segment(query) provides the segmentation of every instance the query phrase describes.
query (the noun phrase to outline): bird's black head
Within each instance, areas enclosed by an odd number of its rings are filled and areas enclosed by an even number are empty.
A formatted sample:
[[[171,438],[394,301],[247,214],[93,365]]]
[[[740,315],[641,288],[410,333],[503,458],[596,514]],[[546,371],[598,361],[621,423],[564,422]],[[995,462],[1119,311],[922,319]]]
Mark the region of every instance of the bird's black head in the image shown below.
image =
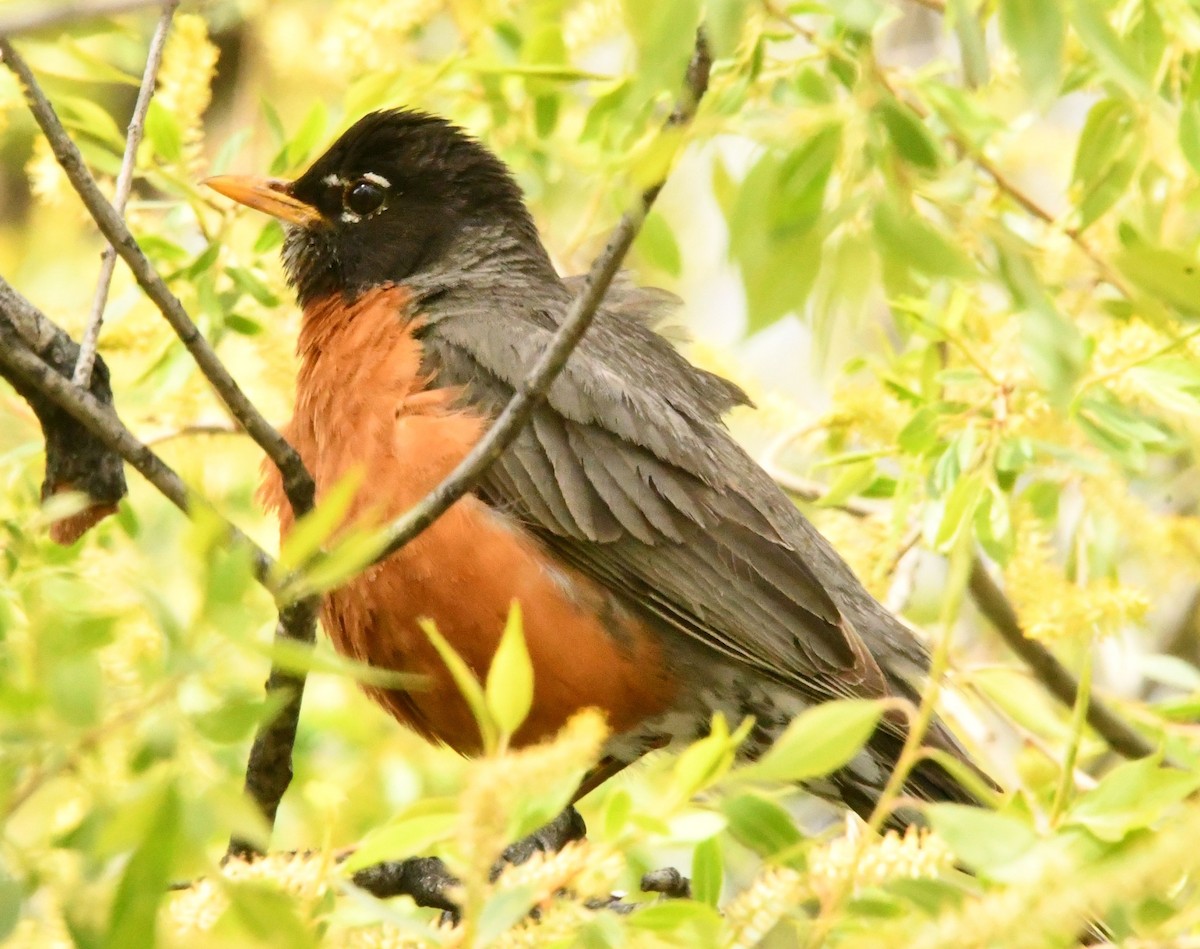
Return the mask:
[[[444,119],[421,112],[399,109],[368,114],[347,130],[310,168],[292,182],[227,175],[207,181],[218,192],[284,220],[287,232],[284,250],[285,268],[302,304],[336,291],[352,298],[366,289],[453,265],[452,251],[473,231],[490,233],[535,257],[546,258],[533,223],[524,205],[522,193],[504,163],[482,145]]]

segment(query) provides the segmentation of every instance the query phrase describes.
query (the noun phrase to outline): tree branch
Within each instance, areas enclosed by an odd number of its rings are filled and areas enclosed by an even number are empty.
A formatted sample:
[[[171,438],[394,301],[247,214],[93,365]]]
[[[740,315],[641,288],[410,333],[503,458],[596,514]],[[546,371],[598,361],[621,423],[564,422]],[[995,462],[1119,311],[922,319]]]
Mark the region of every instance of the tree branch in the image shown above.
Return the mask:
[[[151,40],[141,83],[127,131],[127,139],[121,166],[116,180],[113,206],[117,215],[123,217],[131,190],[138,147],[143,137],[145,121],[153,94],[167,36],[179,0],[166,0],[159,20]],[[76,385],[87,388],[89,384],[110,285],[115,267],[116,250],[110,243],[102,254],[100,272],[91,309],[81,341],[79,354],[72,378]]]
[[[44,362],[25,342],[11,314],[33,307],[0,277],[0,369],[6,377],[14,377],[78,421],[111,451],[119,455],[137,470],[169,500],[185,513],[189,513],[199,500],[187,487],[177,473],[127,429],[116,414],[87,391],[79,388]],[[267,577],[274,564],[272,558],[231,522],[221,517],[233,542],[247,545],[254,555],[257,575],[272,590]]]
[[[44,1],[29,4],[0,18],[0,37],[8,38],[19,34],[51,29],[65,24],[130,12],[150,7],[163,5],[164,0],[100,0],[90,3],[57,3],[50,5]]]
[[[488,431],[453,471],[417,505],[391,523],[388,529],[388,542],[377,560],[385,559],[414,539],[456,502],[475,487],[483,475],[517,437],[589,328],[610,284],[665,181],[665,177],[646,189],[618,224],[602,253],[597,257],[582,282],[582,286],[547,347]],[[701,30],[687,72],[684,89],[666,127],[683,127],[691,121],[707,88],[712,63],[710,51]]]
[[[297,453],[268,422],[243,392],[134,240],[121,217],[103,195],[28,66],[7,40],[0,38],[0,57],[22,84],[27,104],[50,144],[56,158],[103,234],[126,262],[138,283],[158,308],[188,350],[222,402],[279,469],[286,494],[296,516],[301,517],[311,510],[314,494],[313,482]]]
[[[280,471],[286,495],[297,520],[312,510],[316,486],[299,456],[248,399],[134,240],[121,216],[104,197],[25,62],[5,39],[0,38],[0,56],[22,83],[29,108],[47,138],[58,161],[105,237],[130,267],[136,280],[173,328],[222,401]],[[252,747],[246,775],[246,789],[269,822],[273,822],[280,799],[292,780],[291,757],[306,675],[286,671],[273,663],[266,686],[268,695],[287,689],[287,698],[279,714],[259,727]],[[186,511],[188,499],[181,481],[144,445],[132,438],[115,417],[98,414],[89,421],[115,423],[133,443],[123,440],[121,454]],[[293,603],[282,603],[274,637],[310,645],[315,642],[316,599],[306,598]],[[279,602],[279,592],[268,572],[272,560],[254,545],[260,578]],[[51,375],[42,384],[55,387],[59,397],[71,394],[62,388],[66,383],[41,364],[40,370]],[[230,852],[247,853],[256,848],[235,838],[230,844]],[[25,371],[37,374],[39,366],[25,365]],[[230,525],[235,537],[245,538]]]
[[[42,501],[66,491],[81,491],[90,502],[83,509],[57,519],[50,525],[50,535],[58,543],[71,544],[102,519],[116,511],[117,505],[127,492],[122,459],[85,427],[40,393],[13,375],[8,379],[19,394],[32,408],[41,426],[45,443],[45,472],[41,489]],[[61,376],[68,377],[77,361],[79,348],[67,333],[46,319],[36,308],[14,293],[8,293],[0,305],[0,320],[4,320],[36,356]],[[113,399],[107,368],[101,359],[86,389],[104,406],[111,407]]]
[[[990,575],[979,557],[975,557],[971,566],[968,589],[978,609],[1048,691],[1068,708],[1073,708],[1079,689],[1078,682],[1068,669],[1043,645],[1024,634],[1014,609]],[[1155,748],[1116,712],[1093,694],[1090,698],[1087,717],[1088,722],[1113,750],[1127,758],[1147,757],[1155,752]],[[794,475],[779,468],[771,458],[763,466],[782,488],[799,499],[810,502],[819,501],[826,491],[823,485]],[[883,506],[852,498],[838,507],[857,518],[881,513]]]
[[[27,399],[31,397],[52,405],[78,422],[81,428],[68,430],[76,436],[68,446],[72,457],[86,460],[91,454],[79,455],[92,439],[99,444],[102,461],[109,463],[104,449],[125,459],[182,511],[189,514],[198,502],[213,510],[190,491],[176,473],[123,425],[111,408],[65,378],[70,364],[64,364],[59,373],[26,343],[31,336],[50,346],[68,338],[0,277],[0,374],[9,379]],[[284,692],[287,696],[277,715],[260,726],[251,749],[244,787],[269,823],[273,823],[281,799],[292,779],[291,760],[306,677],[305,672],[291,672],[273,664],[265,687],[268,695]],[[311,645],[315,642],[316,597],[281,605],[274,637]],[[247,545],[254,555],[256,578],[278,599],[279,588],[272,578],[273,559],[230,522],[221,518],[232,542]],[[257,846],[236,838],[230,842],[230,854],[247,855],[258,851]],[[106,383],[106,374],[96,373],[92,386]],[[118,466],[122,490],[125,482]]]

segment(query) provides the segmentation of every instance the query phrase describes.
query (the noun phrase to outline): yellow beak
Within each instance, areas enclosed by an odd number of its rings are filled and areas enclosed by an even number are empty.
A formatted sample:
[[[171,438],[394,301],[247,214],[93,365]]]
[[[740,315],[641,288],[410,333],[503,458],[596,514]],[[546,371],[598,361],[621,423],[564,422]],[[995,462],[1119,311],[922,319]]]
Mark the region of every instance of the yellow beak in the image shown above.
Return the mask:
[[[285,180],[238,175],[224,175],[205,179],[202,183],[228,198],[287,222],[304,227],[311,226],[325,220],[318,209],[294,197],[286,190],[291,184]]]

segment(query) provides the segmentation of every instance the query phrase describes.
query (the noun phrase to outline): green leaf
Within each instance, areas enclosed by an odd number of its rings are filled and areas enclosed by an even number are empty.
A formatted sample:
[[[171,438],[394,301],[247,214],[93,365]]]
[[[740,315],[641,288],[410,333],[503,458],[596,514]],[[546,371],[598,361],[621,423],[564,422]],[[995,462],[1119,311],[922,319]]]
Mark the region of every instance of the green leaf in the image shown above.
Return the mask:
[[[742,36],[751,4],[750,0],[707,0],[706,5],[705,27],[707,35],[717,58],[725,58],[733,55]]]
[[[537,897],[537,892],[531,883],[503,889],[494,892],[480,910],[475,945],[483,946],[494,945],[497,939],[511,929],[529,915]]]
[[[21,884],[0,870],[0,940],[6,939],[16,927],[20,919],[23,894]]]
[[[1000,7],[1000,20],[1002,35],[1017,57],[1024,83],[1038,99],[1048,99],[1057,88],[1062,68],[1066,26],[1061,3],[1042,0],[1002,0]]]
[[[1072,176],[1072,192],[1079,210],[1081,228],[1086,228],[1112,207],[1125,193],[1136,169],[1141,154],[1141,137],[1134,133],[1135,117],[1128,103],[1119,99],[1106,99],[1098,102],[1091,108],[1078,140]]]
[[[119,155],[123,153],[125,144],[125,137],[108,111],[91,99],[80,96],[60,96],[55,99],[55,106],[59,113],[63,123],[68,129],[85,133],[103,144]]]
[[[915,455],[922,455],[929,451],[937,444],[940,420],[940,414],[931,406],[921,406],[897,436],[897,443],[904,452]]]
[[[956,480],[945,500],[941,519],[935,539],[935,544],[939,550],[946,551],[953,547],[962,530],[969,527],[984,496],[984,483],[982,475],[978,472],[973,472]]]
[[[409,856],[420,855],[434,845],[449,839],[454,835],[459,816],[456,798],[450,797],[424,798],[409,806],[385,824],[369,830],[359,843],[354,852],[340,867],[349,876],[362,868],[381,862],[402,859]]]
[[[731,736],[723,716],[715,713],[709,735],[689,745],[679,756],[674,765],[672,782],[676,798],[682,801],[689,800],[701,791],[710,786],[727,773],[733,762],[736,750],[748,730],[749,719]]]
[[[217,706],[206,712],[196,715],[193,720],[198,732],[209,740],[220,744],[237,742],[246,738],[261,723],[272,719],[290,698],[283,689],[267,694],[266,699],[246,696],[227,696]]]
[[[150,142],[154,152],[161,160],[169,164],[181,162],[183,158],[183,136],[176,117],[156,99],[152,99],[147,114],[144,129],[146,139]]]
[[[797,782],[826,775],[846,765],[861,750],[876,728],[884,708],[879,702],[854,699],[827,702],[806,710],[792,721],[784,732],[760,759],[735,771],[735,776],[742,780]]]
[[[490,712],[484,691],[472,670],[440,633],[432,620],[424,619],[419,624],[448,669],[454,682],[468,705],[479,727],[484,748],[489,753],[497,747],[499,736],[499,729]]]
[[[763,857],[769,858],[799,843],[802,838],[791,815],[779,805],[757,794],[749,793],[726,799],[721,806],[729,824],[729,831],[734,838]]]
[[[716,908],[719,903],[722,892],[724,876],[723,856],[719,837],[713,836],[697,844],[693,852],[691,879],[692,896],[695,900]]]
[[[1122,86],[1136,99],[1147,100],[1154,96],[1148,81],[1149,76],[1143,74],[1143,64],[1136,61],[1131,50],[1125,42],[1113,29],[1104,14],[1111,7],[1095,0],[1075,0],[1070,4],[1072,25],[1102,71],[1110,78]]]
[[[876,107],[875,113],[880,119],[896,151],[905,161],[924,171],[936,171],[942,163],[937,144],[922,120],[908,105],[891,98],[882,100]]]
[[[1082,399],[1076,416],[1079,424],[1095,443],[1133,470],[1144,469],[1148,449],[1162,445],[1169,440],[1167,433],[1142,414],[1120,403],[1107,392],[1092,393]]]
[[[230,903],[224,917],[218,924],[213,934],[220,945],[223,934],[227,945],[245,944],[248,935],[255,945],[273,947],[277,949],[317,949],[317,933],[313,926],[299,917],[296,897],[279,890],[276,885],[255,881],[232,881],[221,878],[221,891]],[[236,928],[228,926],[229,921],[236,921]]]
[[[1194,172],[1200,172],[1200,99],[1191,99],[1183,104],[1180,114],[1179,129],[1179,142],[1182,153]]]
[[[155,944],[156,923],[158,908],[166,892],[183,821],[182,803],[175,785],[168,784],[154,803],[155,813],[142,840],[132,854],[118,885],[113,902],[105,944],[112,949],[133,946],[151,946]]]
[[[818,507],[835,508],[845,504],[848,500],[861,494],[876,481],[877,467],[874,458],[851,463],[844,466],[833,480],[828,490],[815,502]]]
[[[1189,358],[1168,356],[1155,359],[1132,368],[1126,374],[1128,379],[1152,400],[1168,410],[1189,415],[1200,415],[1200,364]]]
[[[1166,248],[1153,246],[1134,240],[1113,256],[1114,265],[1141,290],[1151,295],[1191,320],[1200,317],[1200,266],[1195,258]]]
[[[1069,814],[1071,822],[1085,827],[1094,835],[1105,841],[1118,841],[1133,831],[1151,826],[1161,818],[1168,809],[1182,801],[1200,787],[1200,774],[1194,770],[1184,771],[1165,766],[1153,757],[1118,764],[1098,785],[1078,798]]]
[[[672,228],[663,215],[656,211],[651,211],[645,220],[633,248],[642,260],[676,278],[680,276],[682,269],[682,259],[680,249]]]
[[[1005,870],[1029,853],[1038,844],[1038,837],[1031,827],[1013,817],[980,808],[957,804],[942,803],[926,807],[926,814],[933,828],[966,867],[975,872],[997,879],[1005,877]]]
[[[506,623],[487,676],[485,694],[488,710],[502,735],[510,736],[516,733],[531,709],[534,695],[533,667],[523,634],[522,612],[519,601],[513,600]]]
[[[247,336],[259,336],[265,329],[260,322],[236,313],[227,313],[224,319],[225,326],[230,330],[240,335]]]
[[[308,562],[329,538],[343,523],[363,479],[362,470],[356,469],[343,477],[331,488],[323,492],[316,505],[310,513],[296,522],[281,545],[278,561],[281,571],[294,570]]]
[[[765,327],[786,313],[800,311],[820,270],[826,187],[840,149],[842,130],[840,123],[819,125],[799,147],[788,152],[768,151],[753,166],[738,189],[728,216],[731,258],[738,264],[745,285],[751,333]],[[714,170],[716,185],[721,171]]]
[[[941,233],[910,208],[903,209],[891,201],[882,201],[875,207],[874,228],[880,252],[884,259],[899,263],[932,276],[944,276],[964,279],[975,275],[975,267],[967,256]]]
[[[639,930],[662,934],[669,939],[669,945],[702,947],[717,944],[709,934],[719,932],[721,925],[721,917],[716,909],[697,901],[681,900],[667,900],[645,906],[627,918],[627,928],[635,932]],[[635,939],[632,945],[642,945]]]
[[[975,517],[975,533],[981,545],[989,556],[1003,566],[1007,564],[1015,548],[1016,540],[1008,497],[995,484],[989,484],[976,510]]]
[[[64,721],[76,726],[85,727],[93,724],[99,719],[104,693],[104,683],[100,665],[93,652],[66,656],[58,656],[48,670],[46,685],[54,709]]]
[[[1060,408],[1066,406],[1083,371],[1087,358],[1087,343],[1075,324],[1065,319],[1055,307],[1048,304],[1024,311],[1020,316],[1022,352],[1039,382],[1045,387],[1052,403]]]
[[[244,268],[235,266],[228,266],[226,272],[238,288],[266,307],[275,307],[279,305],[279,299],[261,279],[250,271]]]
[[[419,691],[430,686],[427,676],[416,673],[406,673],[372,666],[360,661],[339,655],[326,647],[316,647],[283,638],[275,638],[269,642],[253,644],[251,648],[255,651],[267,656],[283,670],[291,672],[317,672],[351,679],[362,684],[384,689]]]
[[[626,25],[637,51],[637,68],[635,82],[640,92],[634,97],[645,100],[660,90],[669,90],[673,95],[680,85],[694,45],[696,32],[700,24],[701,8],[700,0],[675,0],[669,3],[648,3],[641,0],[624,0],[621,4]]]

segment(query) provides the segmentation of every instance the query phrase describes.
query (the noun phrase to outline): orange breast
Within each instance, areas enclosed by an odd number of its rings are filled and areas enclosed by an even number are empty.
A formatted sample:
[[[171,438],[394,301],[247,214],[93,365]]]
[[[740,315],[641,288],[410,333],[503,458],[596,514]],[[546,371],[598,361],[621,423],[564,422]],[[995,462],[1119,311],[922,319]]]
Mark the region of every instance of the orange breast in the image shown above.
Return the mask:
[[[398,720],[467,754],[480,748],[478,728],[440,658],[417,623],[428,616],[481,680],[486,675],[513,599],[520,600],[535,682],[533,710],[517,737],[518,743],[536,741],[556,731],[573,712],[592,705],[604,711],[614,732],[626,731],[670,706],[676,692],[656,636],[590,579],[555,561],[518,523],[467,496],[408,546],[325,597],[321,618],[338,650],[379,667],[428,675],[432,688],[408,693],[367,688]],[[339,296],[318,301],[306,308],[299,341],[301,362],[294,417],[284,431],[315,477],[318,500],[345,476],[357,471],[362,481],[347,516],[348,522],[376,524],[405,512],[454,468],[487,427],[484,419],[453,407],[454,391],[428,388],[420,373],[421,352],[404,288],[390,287],[368,293],[348,306]],[[283,535],[292,521],[277,472],[265,464],[262,497],[279,512]]]

